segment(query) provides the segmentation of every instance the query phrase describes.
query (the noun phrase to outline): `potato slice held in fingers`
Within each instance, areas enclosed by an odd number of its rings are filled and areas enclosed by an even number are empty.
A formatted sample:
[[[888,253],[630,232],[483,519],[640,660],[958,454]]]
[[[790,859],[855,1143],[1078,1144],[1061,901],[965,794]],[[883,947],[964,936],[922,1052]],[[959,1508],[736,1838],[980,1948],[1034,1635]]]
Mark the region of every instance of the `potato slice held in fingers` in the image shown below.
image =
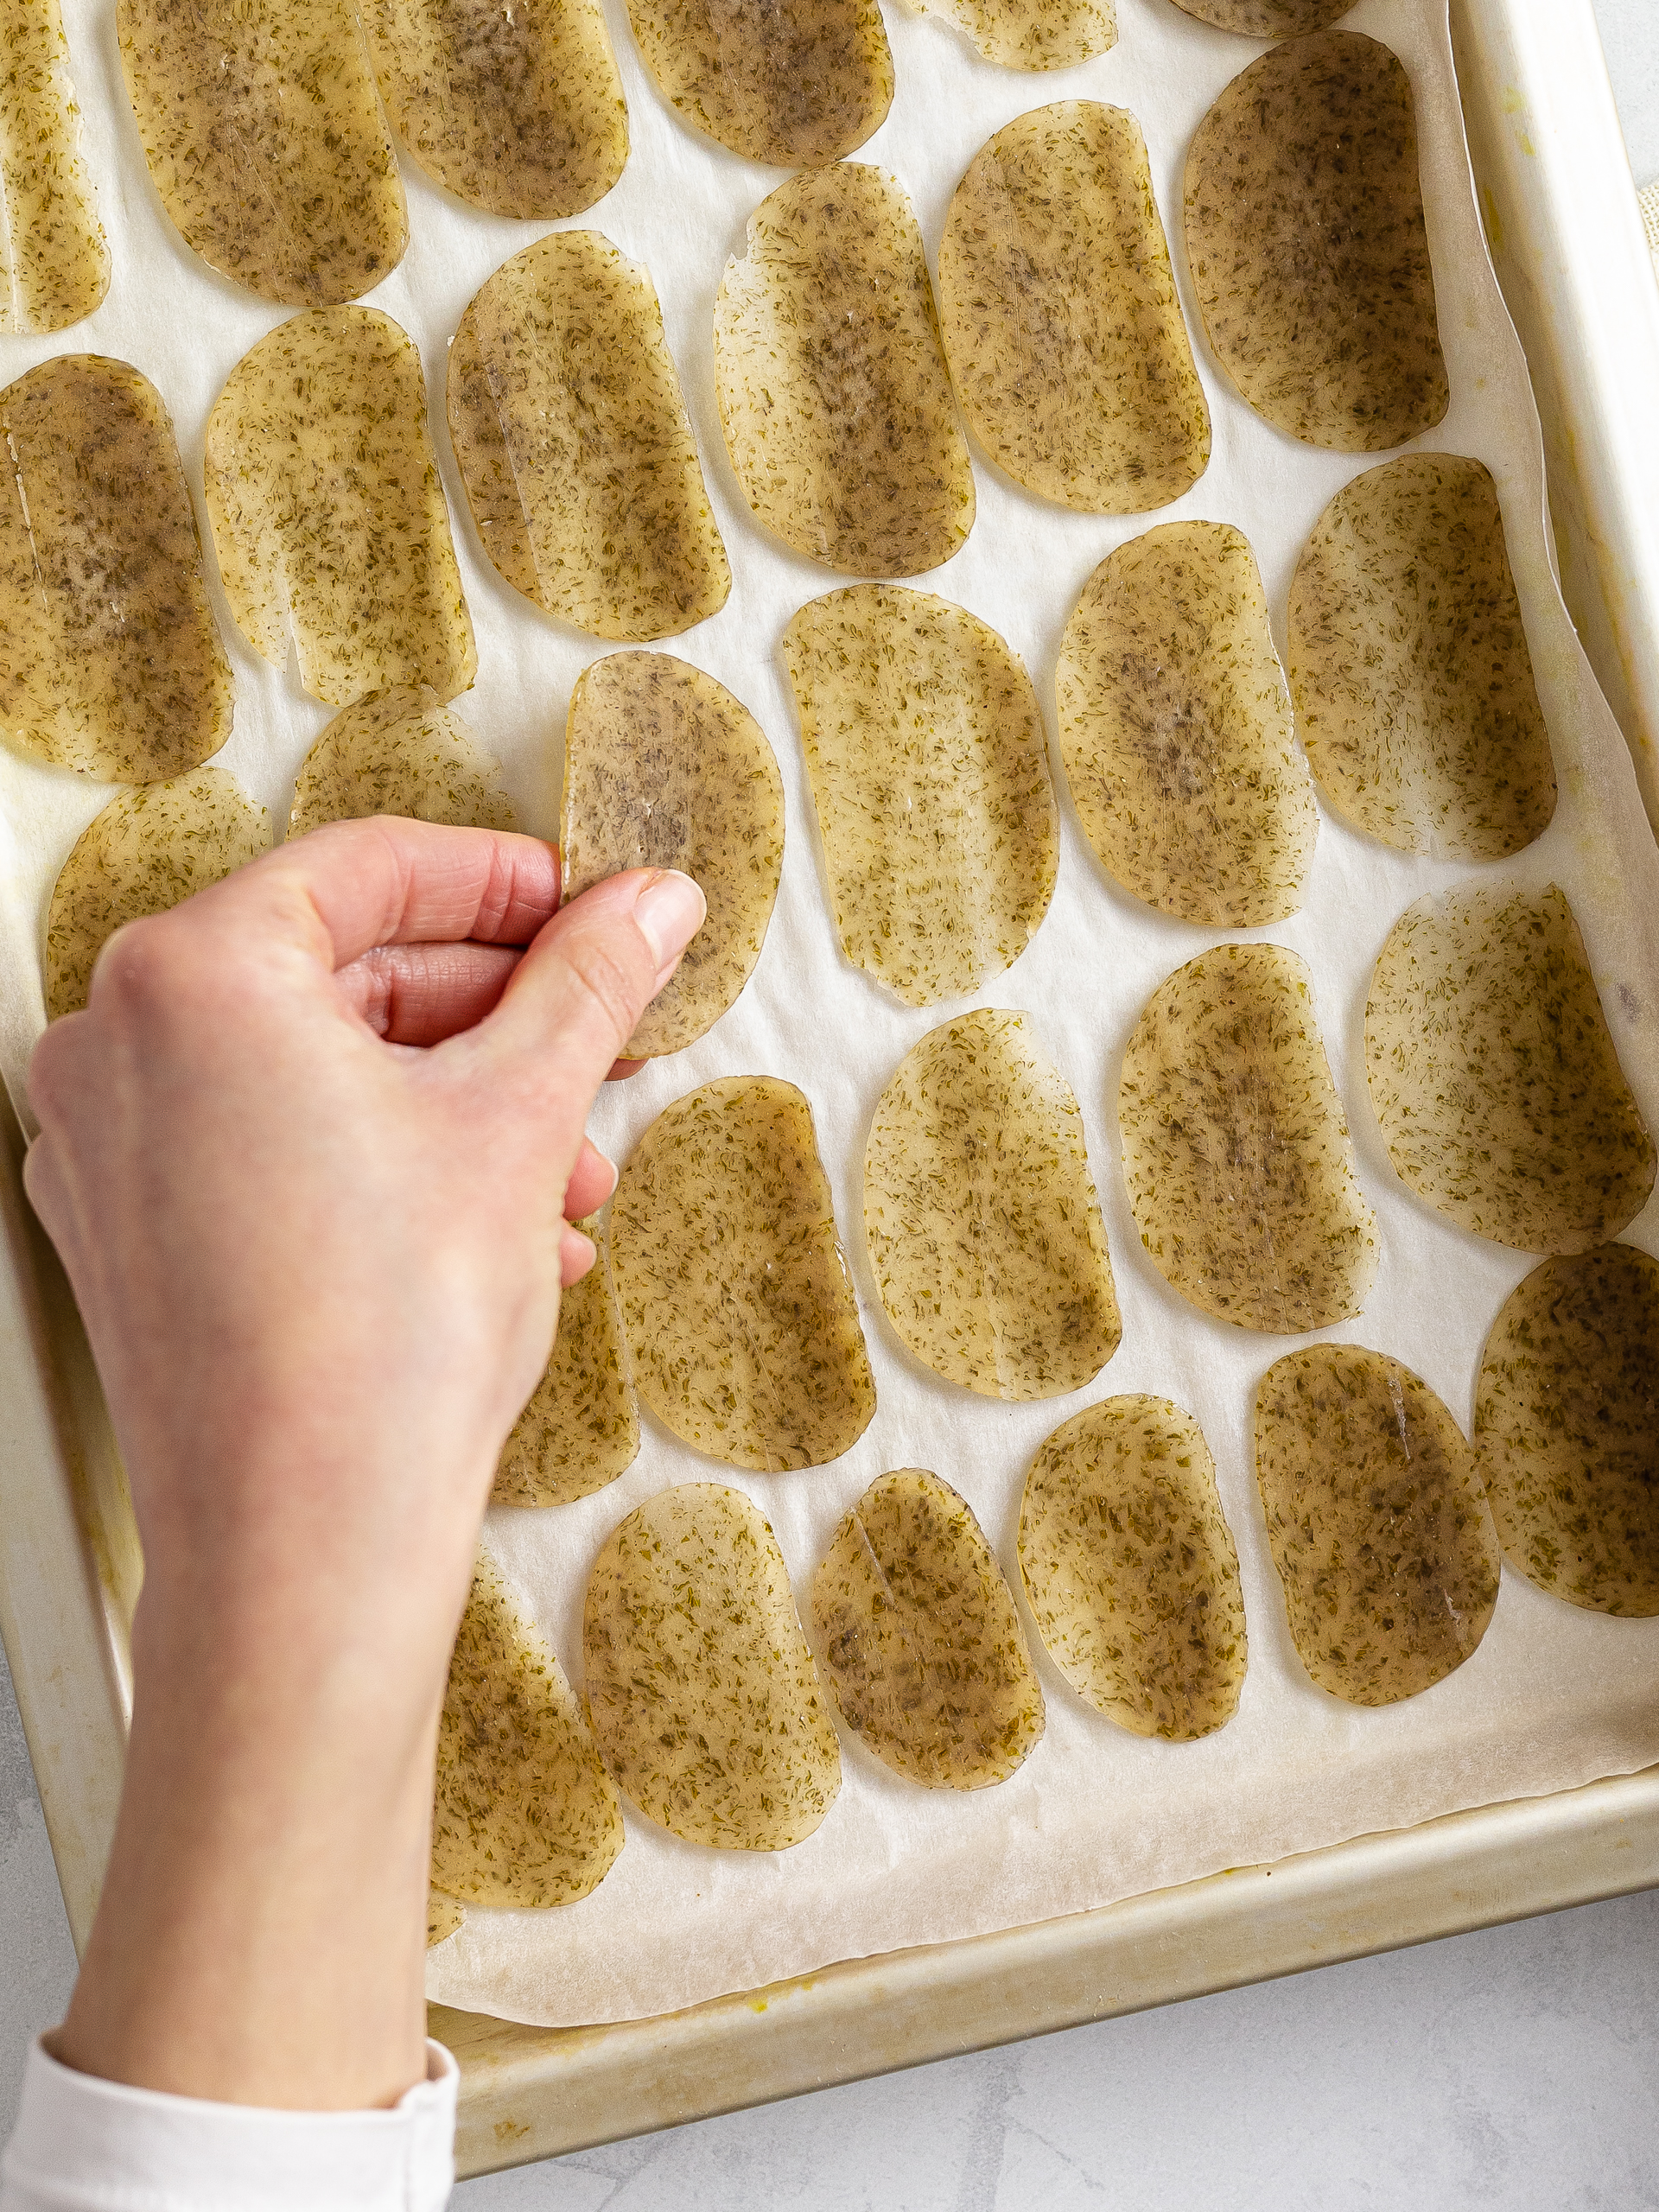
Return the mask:
[[[168,413],[156,388],[128,364],[90,354],[51,358],[0,391],[0,430],[8,460],[0,501],[0,734],[37,757],[87,776],[142,782],[175,776],[219,751],[232,733],[232,678],[208,600],[197,521]]]
[[[207,421],[206,498],[226,594],[238,626],[265,659],[283,667],[292,644],[305,690],[339,707],[403,684],[427,684],[445,701],[471,683],[477,658],[426,416],[425,388],[418,352],[404,330],[378,310],[346,305],[296,316],[257,341],[234,369]]]
[[[812,1582],[812,1616],[822,1667],[845,1719],[874,1754],[903,1776],[928,1786],[975,1789],[1005,1781],[1022,1763],[1044,1731],[1044,1702],[1008,1586],[971,1510],[956,1491],[928,1471],[904,1470],[879,1478],[842,1522]]]
[[[603,1487],[632,1465],[639,1449],[640,1428],[610,1262],[608,1231],[601,1216],[573,1224],[594,1243],[598,1257],[588,1273],[562,1293],[556,1332],[546,1370],[510,1434],[498,1465],[491,1501],[497,1505],[537,1507],[569,1503]]]
[[[1469,1231],[1525,1251],[1560,1254],[1583,1251],[1616,1234],[1639,1213],[1655,1184],[1656,1147],[1619,1064],[1573,913],[1564,893],[1552,884],[1541,894],[1474,884],[1416,903],[1396,922],[1376,961],[1364,1018],[1370,1096],[1396,1173],[1420,1196]]]
[[[1318,813],[1306,764],[1296,752],[1289,692],[1272,639],[1262,579],[1248,541],[1231,525],[1194,520],[1163,524],[1108,556],[1087,582],[1065,627],[1056,674],[1060,747],[1073,799],[1089,840],[1110,874],[1135,896],[1184,920],[1215,926],[1248,926],[1279,920],[1300,908],[1318,834]]]
[[[673,868],[693,876],[704,893],[709,912],[673,976],[648,1008],[625,1049],[624,1058],[645,1058],[679,1050],[702,1034],[736,1001],[760,957],[779,884],[784,846],[784,796],[778,765],[765,735],[746,709],[711,676],[665,653],[617,653],[590,664],[575,686],[567,721],[562,842],[564,895],[569,899],[616,872],[644,867]]]
[[[1197,1421],[1168,1401],[1139,1395],[1111,1398],[1071,1418],[1047,1439],[1028,1470],[1021,1504],[1018,1548],[1026,1592],[1045,1646],[1074,1690],[1110,1719],[1137,1735],[1190,1741],[1223,1726],[1236,1709],[1247,1663],[1247,1636],[1236,1546],[1220,1506],[1212,1459]]]
[[[0,83],[0,333],[39,334],[66,328],[92,312],[105,298],[110,283],[110,251],[98,216],[92,180],[80,156],[80,126],[58,0],[16,0],[7,12],[3,41],[5,67]]]
[[[686,1841],[726,1849],[780,1850],[803,1840],[820,1827],[841,1787],[840,1753],[775,1537],[757,1506],[725,1485],[695,1484],[662,1491],[626,1516],[602,1546],[587,1586],[583,1632],[586,1695],[594,1730],[609,1768],[630,1801]]]
[[[1259,1331],[1292,1334],[1328,1326],[1360,1313],[1376,1270],[1378,1248],[1375,1218],[1357,1183],[1347,1123],[1319,1036],[1308,969],[1295,954],[1274,944],[1225,944],[1200,956],[1171,976],[1147,1003],[1125,1052],[1118,1098],[1126,1185],[1143,1245],[1154,1264],[1183,1298],[1220,1319]]]
[[[865,1160],[865,1221],[872,1265],[889,1319],[909,1350],[937,1373],[983,1395],[1018,1402],[1065,1394],[1089,1382],[1116,1351],[1122,1329],[1103,1224],[1088,1164],[1081,1116],[1068,1083],[1039,1051],[1026,1014],[981,1009],[929,1033],[901,1062],[876,1108]]]
[[[791,168],[819,166],[851,152],[877,129],[887,116],[893,92],[893,64],[876,0],[628,0],[629,14],[640,53],[665,98],[687,123],[748,160]]]
[[[127,923],[165,911],[259,856],[270,844],[267,812],[252,805],[228,772],[205,766],[171,780],[142,786],[113,798],[81,835],[60,871],[51,898],[47,925],[45,994],[48,1020],[77,1011],[86,1004],[95,960],[108,938]]]
[[[849,959],[912,1006],[969,995],[1020,956],[1049,907],[1058,868],[1058,825],[1040,712],[1026,670],[998,634],[967,611],[934,596],[895,587],[865,584],[831,593],[801,607],[784,632],[783,651],[798,709],[838,933]]]
[[[289,834],[297,836],[331,821],[386,815],[405,817],[435,823],[511,831],[518,828],[513,809],[499,788],[499,765],[483,752],[464,724],[428,686],[404,685],[371,696],[336,715],[312,746],[296,777]]]
[[[459,1930],[467,1917],[461,1902],[435,1888],[429,1888],[428,1896],[426,1943],[428,1950],[432,1949]]]
[[[985,59],[1011,70],[1041,71],[1070,67],[1103,54],[1116,43],[1117,35],[1115,0],[914,0],[919,12],[941,17],[967,36]]]
[[[1272,1554],[1283,1589],[1292,1636],[1307,1672],[1320,1688],[1355,1704],[1376,1707],[1414,1694],[1444,1678],[1473,1653],[1489,1625],[1498,1595],[1500,1554],[1472,1451],[1442,1402],[1414,1372],[1387,1355],[1351,1345],[1319,1344],[1286,1357],[1268,1371],[1256,1390],[1255,1437],[1256,1472]]]
[[[746,258],[728,262],[716,300],[714,342],[716,392],[725,440],[736,476],[758,519],[797,551],[836,570],[887,578],[915,575],[945,562],[967,538],[976,510],[972,469],[941,344],[920,231],[904,187],[889,172],[867,164],[839,163],[792,178],[766,199],[749,220]]]
[[[1090,101],[1066,101],[1020,116],[995,134],[975,157],[951,200],[938,253],[940,321],[953,378],[968,423],[997,463],[1026,488],[1084,512],[1131,513],[1163,505],[1187,491],[1208,465],[1210,416],[1181,314],[1140,125],[1127,111]]]

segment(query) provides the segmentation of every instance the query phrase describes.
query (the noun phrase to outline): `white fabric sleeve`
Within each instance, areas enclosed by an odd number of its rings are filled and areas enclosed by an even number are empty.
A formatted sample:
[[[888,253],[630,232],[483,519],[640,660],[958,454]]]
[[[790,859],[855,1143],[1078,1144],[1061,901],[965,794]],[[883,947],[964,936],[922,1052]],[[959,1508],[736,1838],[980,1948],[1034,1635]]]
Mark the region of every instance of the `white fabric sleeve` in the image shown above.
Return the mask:
[[[0,2165],[0,2212],[440,2212],[452,2190],[458,2069],[447,2050],[428,2042],[428,2076],[388,2110],[302,2113],[214,2103],[124,2085],[74,2071],[54,2060],[37,2042],[30,2051],[16,2128]]]

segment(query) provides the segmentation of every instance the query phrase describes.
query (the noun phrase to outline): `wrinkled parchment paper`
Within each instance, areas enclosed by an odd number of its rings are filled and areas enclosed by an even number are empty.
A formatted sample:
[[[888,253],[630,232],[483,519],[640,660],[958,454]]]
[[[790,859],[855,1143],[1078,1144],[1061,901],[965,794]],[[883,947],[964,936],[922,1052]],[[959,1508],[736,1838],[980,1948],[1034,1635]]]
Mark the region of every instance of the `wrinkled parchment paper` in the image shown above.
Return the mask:
[[[608,0],[634,149],[620,185],[575,227],[599,227],[656,279],[736,581],[723,613],[666,647],[711,671],[756,713],[780,758],[789,816],[783,888],[763,957],[742,1001],[699,1044],[601,1098],[593,1133],[620,1158],[664,1104],[714,1075],[759,1071],[798,1082],[811,1101],[878,1379],[879,1412],[856,1448],[831,1467],[766,1478],[702,1461],[650,1421],[637,1464],[613,1486],[572,1507],[493,1513],[486,1540],[579,1685],[581,1600],[588,1563],[618,1517],[670,1482],[725,1478],[747,1491],[772,1520],[801,1598],[839,1516],[877,1473],[911,1464],[935,1470],[969,1497],[1011,1577],[1022,1474],[1039,1441],[1081,1405],[1126,1390],[1171,1395],[1201,1420],[1241,1555],[1251,1655],[1239,1713],[1218,1735],[1181,1747],[1131,1738],[1079,1702],[1044,1657],[1047,1736],[1009,1783],[967,1796],[907,1785],[845,1738],[842,1795],[815,1837],[775,1857],[692,1848],[629,1813],[627,1847],[597,1892],[546,1914],[478,1911],[429,1961],[429,1993],[445,2002],[550,2024],[645,2016],[862,1955],[1016,1925],[1479,1803],[1557,1789],[1659,1760],[1659,1625],[1574,1611],[1506,1570],[1494,1624],[1473,1659],[1408,1704],[1360,1712],[1314,1690],[1294,1657],[1255,1493],[1247,1440],[1254,1384],[1289,1342],[1228,1329],[1184,1305],[1140,1254],[1119,1170],[1113,1100],[1124,1041],[1154,986],[1219,934],[1154,915],[1107,881],[1067,810],[1058,894],[1031,950],[977,1002],[1025,1010],[1079,1096],[1124,1310],[1122,1348],[1088,1389],[1050,1402],[1002,1407],[949,1388],[910,1361],[881,1317],[860,1231],[860,1161],[874,1102],[905,1051],[952,1009],[906,1010],[843,962],[833,931],[778,638],[798,606],[840,582],[762,537],[737,490],[718,434],[709,349],[715,289],[754,206],[781,178],[692,137],[670,113],[639,67],[620,0]],[[1488,264],[1474,210],[1441,0],[1363,0],[1343,22],[1391,44],[1412,77],[1452,410],[1423,446],[1479,456],[1496,477],[1562,792],[1551,830],[1517,860],[1478,869],[1385,851],[1325,815],[1305,911],[1264,931],[1304,956],[1382,1238],[1382,1264],[1365,1314],[1331,1335],[1390,1351],[1425,1376],[1466,1428],[1485,1329],[1532,1260],[1465,1235],[1408,1194],[1391,1173],[1365,1096],[1360,1033],[1368,971],[1391,923],[1416,898],[1473,875],[1565,887],[1580,919],[1620,1056],[1650,1122],[1659,1126],[1659,865],[1624,745],[1574,640],[1548,566],[1538,433],[1522,361]],[[1128,106],[1141,122],[1215,429],[1211,465],[1190,493],[1154,516],[1075,517],[1020,492],[976,455],[979,518],[963,551],[922,582],[995,624],[1027,662],[1052,727],[1053,658],[1077,590],[1107,551],[1163,519],[1201,516],[1241,526],[1258,553],[1279,639],[1294,558],[1328,499],[1363,462],[1300,447],[1256,420],[1217,373],[1203,343],[1180,244],[1180,174],[1190,136],[1213,98],[1261,48],[1199,24],[1163,0],[1120,0],[1121,42],[1096,61],[1044,77],[995,70],[947,29],[888,6],[899,88],[889,121],[858,156],[894,168],[912,193],[931,255],[955,183],[991,131],[1033,105],[1081,96]],[[472,213],[405,166],[414,237],[405,263],[371,296],[417,338],[480,656],[478,685],[457,709],[498,755],[525,826],[555,835],[564,710],[577,672],[605,647],[543,618],[494,575],[473,535],[442,419],[445,346],[476,286],[538,228]],[[101,350],[142,366],[171,408],[199,501],[206,415],[242,351],[284,315],[213,276],[174,236],[149,185],[125,99],[105,0],[68,0],[67,27],[116,278],[105,307],[56,339],[3,340],[6,377],[61,350]],[[41,1015],[35,949],[55,868],[107,792],[0,753],[0,1057],[13,1088]],[[283,820],[296,766],[328,715],[241,642],[215,596],[238,682],[236,731],[220,761]],[[1659,1253],[1659,1205],[1625,1234]]]

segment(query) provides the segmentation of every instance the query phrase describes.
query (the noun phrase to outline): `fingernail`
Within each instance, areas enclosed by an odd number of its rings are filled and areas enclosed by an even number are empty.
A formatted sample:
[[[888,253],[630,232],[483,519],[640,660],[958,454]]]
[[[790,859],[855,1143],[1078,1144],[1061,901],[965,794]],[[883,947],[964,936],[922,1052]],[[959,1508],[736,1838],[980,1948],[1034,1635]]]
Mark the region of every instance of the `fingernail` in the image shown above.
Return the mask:
[[[634,910],[634,918],[657,960],[659,981],[701,926],[707,912],[704,894],[693,879],[677,871],[664,870],[652,878],[639,893]]]
[[[620,1179],[620,1172],[616,1163],[602,1153],[597,1153],[597,1156],[608,1173],[609,1183],[604,1199],[601,1203],[606,1203],[613,1195]]]

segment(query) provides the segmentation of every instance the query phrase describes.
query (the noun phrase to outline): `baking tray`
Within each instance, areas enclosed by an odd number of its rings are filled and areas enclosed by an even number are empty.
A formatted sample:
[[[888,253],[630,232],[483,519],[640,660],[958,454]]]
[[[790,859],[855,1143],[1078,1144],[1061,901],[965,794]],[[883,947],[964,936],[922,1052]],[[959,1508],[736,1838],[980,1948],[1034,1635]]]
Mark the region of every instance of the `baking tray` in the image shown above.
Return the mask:
[[[1659,1884],[1659,1768],[1538,1799],[1503,1803],[1266,1866],[1248,1867],[1045,1924],[859,1961],[660,2018],[594,2028],[542,2030],[434,2006],[431,2024],[462,2066],[458,2170],[465,2176],[976,2048]],[[1659,306],[1589,0],[1452,0],[1453,33],[1481,207],[1506,296],[1527,350],[1544,427],[1559,566],[1568,606],[1632,750],[1651,817],[1659,823]],[[92,1363],[65,1280],[21,1192],[22,1135],[0,1102],[0,1619],[73,1936],[84,1944],[112,1829],[130,1697],[127,1631],[140,1568],[130,1507]]]

